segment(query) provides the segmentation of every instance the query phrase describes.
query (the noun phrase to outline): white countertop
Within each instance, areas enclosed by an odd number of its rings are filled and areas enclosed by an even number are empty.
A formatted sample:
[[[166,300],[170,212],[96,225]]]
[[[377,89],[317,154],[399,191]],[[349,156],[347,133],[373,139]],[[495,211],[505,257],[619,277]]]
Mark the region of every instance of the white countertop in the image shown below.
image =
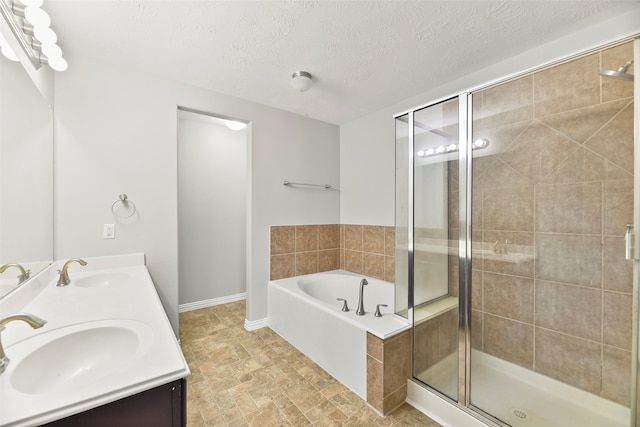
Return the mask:
[[[2,341],[5,351],[11,362],[4,373],[0,375],[0,426],[33,426],[63,418],[155,387],[187,376],[190,372],[145,265],[133,263],[131,258],[120,264],[125,267],[114,267],[114,259],[86,258],[88,265],[71,264],[69,271],[71,283],[64,287],[56,287],[55,265],[49,268],[54,272],[43,272],[40,281],[28,282],[25,288],[15,292],[0,301],[0,319],[17,311],[35,315],[47,321],[43,327],[34,330],[22,321],[9,322],[2,333]],[[108,373],[104,369],[97,373],[99,380],[87,382],[72,382],[32,393],[19,390],[11,376],[28,354],[43,343],[77,330],[122,325],[134,325],[138,338],[134,354],[115,366],[109,366]],[[48,362],[52,370],[64,362],[65,354],[51,356]],[[91,277],[95,279],[108,278],[90,286],[81,286],[81,279]]]

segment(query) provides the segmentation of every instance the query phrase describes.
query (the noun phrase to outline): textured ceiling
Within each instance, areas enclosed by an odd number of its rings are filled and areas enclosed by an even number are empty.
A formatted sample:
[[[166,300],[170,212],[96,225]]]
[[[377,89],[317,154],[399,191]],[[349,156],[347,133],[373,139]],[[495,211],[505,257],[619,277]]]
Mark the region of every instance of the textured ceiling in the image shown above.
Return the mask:
[[[73,55],[77,54],[151,72],[201,87],[290,111],[332,123],[339,124],[391,105],[443,83],[574,31],[585,25],[637,8],[637,0],[534,0],[512,0],[344,1],[281,0],[259,1],[222,0],[213,1],[46,0],[44,7],[52,17],[52,27],[59,35],[60,44],[69,59],[69,67],[73,67]],[[310,71],[314,77],[315,86],[306,93],[295,92],[289,85],[290,75],[297,70]]]

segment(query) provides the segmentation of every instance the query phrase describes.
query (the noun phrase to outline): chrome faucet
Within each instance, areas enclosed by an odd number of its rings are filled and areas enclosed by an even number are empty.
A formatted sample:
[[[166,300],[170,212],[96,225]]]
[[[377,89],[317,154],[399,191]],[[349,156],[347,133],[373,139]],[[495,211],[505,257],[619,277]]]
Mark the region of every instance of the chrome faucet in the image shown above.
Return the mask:
[[[363,278],[360,283],[359,294],[358,306],[356,311],[356,315],[361,316],[365,314],[365,312],[363,304],[363,298],[364,286],[368,284],[368,281],[364,278]]]
[[[14,267],[20,270],[20,274],[21,275],[17,276],[18,280],[18,285],[19,285],[30,277],[30,270],[25,270],[20,264],[14,263],[9,263],[0,267],[0,273],[4,273],[8,268],[13,267]]]
[[[68,273],[68,267],[71,262],[76,262],[83,266],[87,265],[87,262],[78,258],[74,258],[69,260],[63,265],[62,269],[58,271],[59,275],[59,278],[57,282],[57,286],[65,286],[70,283],[70,279]]]
[[[19,313],[10,316],[0,320],[0,334],[4,330],[4,326],[8,323],[15,320],[20,320],[25,322],[29,324],[32,328],[37,329],[45,325],[46,321],[36,316],[25,313]],[[4,372],[10,361],[8,357],[5,354],[2,344],[0,339],[0,375]]]

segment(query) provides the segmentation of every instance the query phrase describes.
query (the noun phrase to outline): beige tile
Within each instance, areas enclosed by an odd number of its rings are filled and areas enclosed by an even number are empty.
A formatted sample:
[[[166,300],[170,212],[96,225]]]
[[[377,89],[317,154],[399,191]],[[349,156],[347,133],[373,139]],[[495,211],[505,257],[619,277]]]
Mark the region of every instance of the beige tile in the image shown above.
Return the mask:
[[[496,231],[488,230],[483,232],[482,241],[493,245],[497,242],[504,244],[509,253],[523,253],[534,254],[534,233],[520,232]],[[534,260],[518,262],[510,262],[508,258],[504,260],[488,257],[483,260],[481,266],[485,271],[496,273],[533,278],[534,274]],[[474,267],[477,263],[474,259]]]
[[[474,177],[473,186],[474,190],[489,189],[494,189],[513,187],[521,187],[530,185],[532,180],[527,174],[508,164],[512,160],[508,158],[506,162],[501,159],[496,157],[492,163],[488,165],[485,171],[480,173]],[[458,201],[451,198],[450,209],[456,208],[456,211],[450,210],[450,223],[457,222],[458,215],[457,208]],[[477,215],[480,209],[475,208],[473,213]],[[521,162],[516,157],[513,162]],[[515,157],[512,152],[507,156]]]
[[[440,358],[443,358],[458,352],[458,312],[455,310],[450,310],[447,312],[442,314],[438,317],[439,327],[439,352]]]
[[[283,278],[291,277],[295,277],[295,254],[291,254],[281,255],[272,255],[270,258],[270,280],[275,280]]]
[[[344,247],[348,250],[359,251],[363,250],[363,225],[344,224]]]
[[[614,236],[624,236],[626,229],[626,225],[633,223],[633,179],[626,179],[624,180],[610,180],[604,182],[604,234]]]
[[[415,327],[414,336],[414,352],[413,356],[414,360],[414,371],[418,374],[424,371],[434,365],[441,360],[438,351],[440,345],[439,324],[438,320],[434,319],[420,324]]]
[[[628,293],[631,293],[633,289],[633,266],[632,261],[625,259],[625,241],[623,237],[612,237],[604,236],[603,241],[603,270],[604,278],[603,285],[604,289]]]
[[[380,279],[384,279],[384,269],[385,255],[374,254],[365,252],[363,254],[363,274],[372,277]]]
[[[340,268],[340,249],[331,249],[329,250],[322,250],[318,251],[318,272],[335,270]]]
[[[536,183],[542,180],[554,170],[572,153],[579,148],[578,144],[555,132],[539,122],[534,122],[499,156],[500,160],[528,179],[530,184]],[[515,174],[510,174],[512,179],[518,178]]]
[[[270,229],[270,237],[271,255],[275,255],[289,253],[293,253],[295,250],[295,226],[272,226]]]
[[[345,255],[344,253],[345,258],[344,267],[345,270],[359,274],[364,274],[363,257],[363,253],[358,251],[349,250],[345,250]]]
[[[540,328],[536,328],[535,345],[535,359],[536,363],[535,370],[542,374],[589,392],[598,395],[600,391],[601,377],[601,356],[602,346],[598,343],[557,333]]]
[[[633,41],[601,51],[601,57],[602,69],[615,70],[624,65],[628,61],[633,58]],[[602,87],[602,95],[603,101],[622,98],[628,98],[633,96],[633,83],[603,76],[601,77]],[[628,70],[627,74],[634,75],[634,69],[632,65]]]
[[[384,254],[388,256],[395,256],[395,235],[396,231],[394,226],[385,226],[384,229]]]
[[[484,222],[483,221],[484,228],[494,230],[523,231],[533,231],[533,186],[526,187],[504,188],[496,190],[484,189],[482,209]]]
[[[384,275],[384,280],[393,283],[395,283],[395,257],[391,256],[385,256],[384,259],[385,272]]]
[[[296,276],[314,273],[318,272],[318,251],[313,251],[311,252],[299,252],[295,254],[295,260],[296,264],[295,273]]]
[[[535,116],[539,117],[593,105],[600,102],[600,80],[598,72],[600,63],[599,54],[592,54],[585,57],[580,58],[547,69],[534,74],[534,88]]]
[[[536,189],[535,214],[535,223],[536,231],[541,232],[583,234],[602,234],[602,184],[598,182],[585,183],[553,185],[538,185]]]
[[[471,327],[472,333],[471,337],[472,341],[472,348],[478,350],[483,350],[483,312],[479,310],[472,310],[472,323]]]
[[[475,309],[482,310],[484,302],[484,274],[482,270],[472,269],[472,275],[471,292],[472,290],[471,300],[472,308]]]
[[[610,121],[591,138],[585,144],[585,146],[630,173],[633,173],[633,115],[634,108],[633,103],[629,103],[622,111]]]
[[[534,326],[491,315],[485,314],[483,320],[483,335],[484,351],[487,353],[529,369],[533,368],[533,327]]]
[[[318,225],[302,225],[300,226],[295,226],[295,242],[296,252],[301,252],[314,251],[318,249]]]
[[[613,346],[630,351],[632,342],[632,295],[604,291],[604,323],[603,327],[604,333],[603,342],[608,345]]]
[[[384,255],[385,253],[385,227],[379,226],[363,225],[363,251],[366,252]]]
[[[383,397],[386,397],[406,385],[406,380],[410,377],[411,371],[411,337],[409,331],[405,331],[397,336],[384,340],[384,357],[383,364],[384,374]],[[382,411],[386,414],[388,412]]]
[[[632,378],[631,367],[631,352],[610,347],[605,345],[603,351],[602,382],[602,396],[605,398],[629,407],[631,398],[630,395]]]
[[[367,358],[367,403],[380,412],[383,412],[383,381],[384,375],[383,364],[368,355]]]
[[[397,389],[383,398],[383,402],[382,407],[383,407],[382,414],[386,415],[403,404],[405,402],[407,395],[407,383],[406,381]]]
[[[383,362],[383,344],[384,344],[383,340],[368,332],[367,333],[367,355],[371,356],[375,360],[380,361],[378,362]]]
[[[483,128],[487,128],[501,126],[533,118],[533,76],[525,76],[482,91],[482,106],[481,119],[478,124]]]
[[[534,281],[531,279],[520,277],[486,273],[484,275],[484,308],[486,312],[494,314],[527,323],[533,323]]]
[[[602,181],[606,179],[628,179],[632,177],[626,172],[601,156],[588,149],[581,147],[568,156],[567,159],[541,181],[541,184],[571,184],[595,181]]]
[[[535,289],[535,309],[536,325],[575,336],[600,342],[602,333],[602,323],[601,319],[602,307],[601,290],[541,281],[537,281]]]
[[[595,134],[599,129],[620,112],[622,108],[628,104],[628,100],[618,100],[611,102],[607,102],[548,116],[539,118],[540,121],[550,127],[576,142],[582,144]]]
[[[318,249],[322,250],[327,249],[339,249],[340,245],[340,230],[338,224],[329,224],[325,225],[318,225]]]
[[[536,277],[541,280],[547,280],[597,288],[602,286],[602,256],[601,237],[593,236],[536,233]]]

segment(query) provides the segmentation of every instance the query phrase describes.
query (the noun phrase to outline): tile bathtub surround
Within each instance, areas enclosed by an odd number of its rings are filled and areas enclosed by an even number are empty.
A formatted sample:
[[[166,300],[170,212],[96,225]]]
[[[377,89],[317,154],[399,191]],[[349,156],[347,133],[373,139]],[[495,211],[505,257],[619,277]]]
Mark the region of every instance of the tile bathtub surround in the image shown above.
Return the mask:
[[[395,281],[394,272],[395,227],[385,226],[328,224],[326,225],[294,225],[272,226],[270,232],[270,276],[271,280],[337,269],[342,269],[391,282]]]
[[[599,69],[614,69],[632,57],[631,43],[626,43],[481,91],[474,99],[474,136],[488,138],[492,143],[474,162],[474,245],[503,242],[510,253],[527,247],[536,258],[518,263],[504,261],[495,256],[475,257],[473,267],[473,323],[475,348],[603,397],[628,406],[631,351],[632,270],[630,262],[624,260],[624,224],[632,221],[633,175],[633,84],[599,76]]]
[[[413,426],[436,427],[440,425],[406,403],[384,418],[365,402],[268,328],[264,328],[250,332],[242,328],[246,312],[244,301],[227,304],[180,313],[180,336],[182,349],[192,372],[187,381],[188,390],[187,395],[188,427],[215,426],[389,426]]]
[[[407,379],[411,377],[411,332],[407,330],[390,338],[383,340],[367,332],[367,402],[379,412],[386,415],[402,404],[406,400],[407,392]]]

